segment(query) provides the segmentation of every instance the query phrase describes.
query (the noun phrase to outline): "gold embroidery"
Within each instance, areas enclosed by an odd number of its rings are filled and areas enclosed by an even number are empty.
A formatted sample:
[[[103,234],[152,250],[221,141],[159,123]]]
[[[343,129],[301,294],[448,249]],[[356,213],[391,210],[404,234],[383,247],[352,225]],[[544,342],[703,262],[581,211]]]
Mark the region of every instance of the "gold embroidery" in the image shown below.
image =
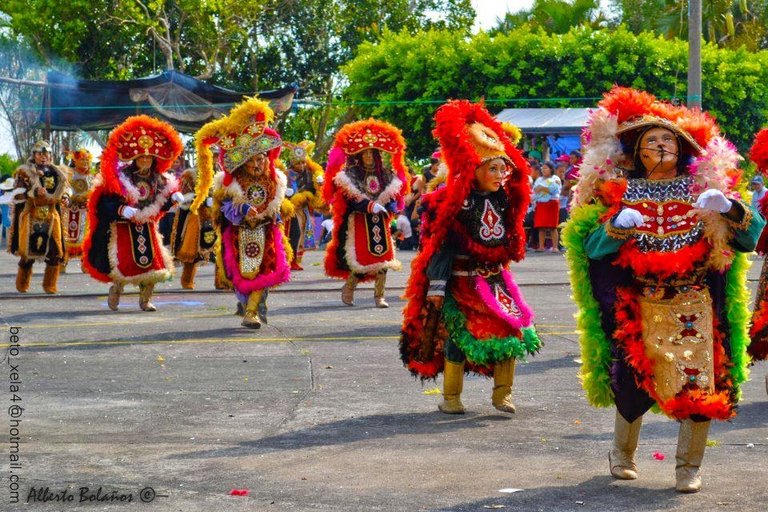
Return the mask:
[[[263,224],[254,228],[241,227],[239,231],[239,262],[240,272],[243,277],[249,279],[255,278],[258,274],[262,265],[265,247],[265,225]]]
[[[35,208],[35,211],[34,215],[36,219],[41,220],[45,220],[48,218],[50,211],[50,207],[48,206],[39,206]]]
[[[640,296],[639,301],[642,322],[643,340],[646,354],[651,361],[654,372],[653,380],[658,396],[663,400],[669,400],[679,393],[685,385],[692,385],[709,392],[714,391],[713,342],[713,324],[712,301],[707,290],[688,290],[677,293],[671,300],[649,296]]]
[[[605,228],[606,234],[612,238],[616,239],[625,240],[629,238],[635,231],[633,228],[618,228],[614,226],[610,220],[604,224]]]

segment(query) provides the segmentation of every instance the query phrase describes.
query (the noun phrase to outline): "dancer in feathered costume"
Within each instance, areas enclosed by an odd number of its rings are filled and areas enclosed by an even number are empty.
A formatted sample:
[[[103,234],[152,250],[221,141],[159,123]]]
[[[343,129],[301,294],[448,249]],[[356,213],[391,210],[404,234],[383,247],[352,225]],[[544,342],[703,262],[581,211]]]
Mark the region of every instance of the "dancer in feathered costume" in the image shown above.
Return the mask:
[[[66,252],[64,230],[62,223],[62,206],[68,186],[66,170],[52,163],[51,145],[45,141],[39,141],[33,146],[32,153],[26,164],[17,168],[14,174],[15,187],[20,192],[15,196],[9,240],[8,251],[19,258],[16,287],[19,292],[25,292],[29,289],[34,261],[45,260],[46,267],[42,285],[44,292],[51,294],[56,293],[60,266]]]
[[[274,114],[266,102],[251,97],[233,108],[227,117],[206,124],[195,134],[199,173],[196,189],[196,197],[189,210],[196,214],[213,186],[214,223],[220,240],[217,258],[225,275],[221,276],[226,284],[233,287],[239,303],[245,309],[242,326],[258,329],[266,319],[266,301],[268,289],[290,280],[290,269],[288,263],[290,252],[279,216],[287,185],[286,176],[274,167],[282,144],[279,134],[267,125],[274,120]],[[212,144],[219,148],[219,164],[224,172],[216,174],[214,180]]]
[[[65,260],[62,264],[62,272],[71,258],[81,258],[83,251],[83,243],[87,229],[87,204],[96,177],[91,173],[92,154],[86,149],[82,148],[72,152],[69,156],[73,166],[69,178],[69,192],[64,203],[63,215],[65,230],[66,246],[67,250]]]
[[[316,145],[310,141],[303,141],[297,144],[285,142],[283,148],[283,154],[289,165],[287,174],[288,180],[288,187],[291,191],[290,200],[294,208],[294,212],[288,223],[288,232],[293,254],[291,265],[292,270],[304,270],[301,266],[307,229],[312,229],[312,213],[325,207],[321,191],[324,179],[322,167],[313,160],[310,156]]]
[[[213,200],[210,195],[200,204],[197,213],[192,213],[189,208],[195,197],[195,187],[197,179],[197,169],[188,167],[180,176],[180,190],[184,197],[184,202],[181,203],[173,221],[171,237],[171,251],[175,259],[184,264],[181,279],[181,286],[185,289],[194,289],[197,266],[209,260],[215,248],[217,240],[216,231],[213,224]]]
[[[654,405],[667,415],[681,422],[676,457],[676,489],[681,492],[696,492],[702,487],[699,473],[711,419],[727,420],[735,416],[740,384],[746,379],[748,300],[745,284],[748,261],[745,253],[752,251],[765,221],[733,192],[740,175],[736,148],[722,137],[713,119],[705,113],[663,103],[645,92],[616,87],[599,103],[599,108],[591,113],[586,131],[587,143],[570,218],[564,233],[572,286],[579,309],[578,323],[583,364],[580,374],[590,403],[597,406],[616,406],[614,443],[609,455],[610,472],[617,479],[637,479],[634,457],[643,414]]]
[[[405,142],[399,129],[388,123],[372,119],[346,124],[338,133],[330,153],[326,171],[323,195],[326,202],[332,208],[334,224],[332,238],[326,249],[325,268],[327,276],[346,280],[341,293],[342,302],[350,306],[354,304],[354,290],[360,281],[375,280],[374,297],[376,308],[389,308],[384,296],[387,270],[400,270],[401,264],[396,258],[390,223],[392,216],[403,209],[405,195],[409,193],[410,178],[404,161]],[[390,153],[392,170],[385,168],[381,152]]]
[[[482,105],[463,100],[450,102],[437,110],[435,134],[440,144],[442,156],[448,169],[446,186],[423,198],[425,211],[422,217],[422,250],[412,263],[411,275],[406,290],[407,305],[405,309],[400,349],[403,362],[412,373],[424,379],[434,378],[442,371],[444,375],[443,401],[438,408],[447,414],[461,414],[465,410],[460,398],[465,371],[494,376],[492,402],[495,408],[510,413],[515,412],[512,395],[515,360],[537,352],[541,344],[533,327],[533,316],[507,268],[510,262],[522,260],[525,252],[524,216],[530,201],[529,166],[512,144],[502,127]]]
[[[180,137],[169,124],[145,115],[130,117],[111,132],[101,157],[100,174],[88,202],[88,228],[83,247],[83,268],[94,278],[103,282],[111,282],[107,304],[111,310],[118,310],[120,297],[127,283],[139,285],[139,306],[144,311],[157,311],[151,300],[155,284],[170,279],[174,271],[172,257],[164,246],[158,228],[158,222],[173,205],[183,201],[175,176],[167,172],[183,149]]]
[[[748,348],[749,355],[755,360],[768,360],[768,256],[766,256],[762,267],[755,301],[750,334],[751,342]],[[768,175],[768,127],[758,132],[750,152],[750,159],[757,164],[757,171],[763,175]],[[768,230],[764,230],[758,244],[757,250],[762,254],[768,254]],[[768,193],[759,202],[758,206],[761,213],[764,217],[768,214]]]

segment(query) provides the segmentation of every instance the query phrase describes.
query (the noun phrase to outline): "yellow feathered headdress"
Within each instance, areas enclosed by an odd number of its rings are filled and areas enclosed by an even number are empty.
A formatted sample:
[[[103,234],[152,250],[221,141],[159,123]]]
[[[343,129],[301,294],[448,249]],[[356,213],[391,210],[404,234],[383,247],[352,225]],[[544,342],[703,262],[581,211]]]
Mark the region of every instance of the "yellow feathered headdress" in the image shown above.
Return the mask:
[[[225,173],[224,184],[228,185],[232,179],[232,173],[253,156],[258,153],[267,153],[270,164],[270,173],[274,179],[275,161],[279,155],[282,141],[278,133],[267,126],[274,120],[274,113],[266,102],[253,98],[249,98],[233,108],[229,115],[206,124],[195,134],[198,165],[198,176],[196,186],[196,197],[189,209],[195,213],[205,199],[212,184],[214,175],[212,145],[219,147],[219,163]]]

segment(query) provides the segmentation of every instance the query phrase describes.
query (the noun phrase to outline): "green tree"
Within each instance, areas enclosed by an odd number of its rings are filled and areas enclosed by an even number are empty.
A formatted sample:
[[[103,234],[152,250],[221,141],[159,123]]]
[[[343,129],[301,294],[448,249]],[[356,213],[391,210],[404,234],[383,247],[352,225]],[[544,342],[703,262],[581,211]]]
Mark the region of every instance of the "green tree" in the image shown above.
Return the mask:
[[[566,33],[572,28],[584,25],[596,28],[606,23],[607,19],[601,10],[599,0],[535,0],[530,10],[523,9],[515,13],[507,13],[504,19],[500,20],[499,25],[491,31],[493,34],[506,32],[520,27],[525,23],[536,29],[542,29],[549,33],[562,34]]]
[[[768,6],[764,0],[707,0],[702,3],[702,26],[703,36],[706,41],[717,44],[722,47],[735,48],[743,46],[752,51],[768,48]],[[612,21],[625,24],[635,34],[645,31],[652,31],[673,38],[688,39],[688,0],[612,0],[611,4],[618,16]]]
[[[343,68],[350,84],[345,93],[345,100],[355,103],[362,114],[374,115],[392,122],[404,130],[411,152],[418,156],[428,155],[436,145],[430,134],[435,109],[448,98],[485,99],[493,112],[508,107],[593,107],[602,95],[615,84],[645,89],[661,98],[681,100],[686,93],[687,61],[687,43],[679,40],[669,41],[649,33],[635,35],[622,27],[610,32],[581,27],[562,35],[551,35],[525,27],[493,37],[482,33],[469,39],[444,31],[429,31],[415,35],[387,33],[378,44],[362,44],[357,57]],[[755,132],[768,118],[768,52],[752,53],[743,48],[733,51],[706,44],[702,51],[704,108],[715,114],[728,137],[743,149],[747,148]]]
[[[4,180],[12,175],[15,170],[21,163],[19,160],[15,159],[9,154],[0,154],[0,179]]]
[[[247,91],[272,88],[295,82],[301,86],[302,101],[310,102],[311,107],[300,116],[289,116],[281,126],[297,136],[302,133],[318,142],[318,153],[327,148],[329,135],[335,125],[352,115],[329,104],[341,91],[344,83],[338,68],[353,57],[359,44],[364,41],[375,41],[387,30],[404,30],[411,33],[430,28],[445,28],[467,36],[475,16],[469,0],[72,0],[64,10],[59,0],[7,0],[0,5],[0,13],[7,13],[12,34],[29,41],[35,52],[46,65],[59,68],[58,58],[75,63],[78,76],[91,79],[122,79],[142,76],[165,69],[175,69],[229,88]]]
[[[352,58],[361,43],[377,41],[383,34],[393,30],[414,34],[425,29],[435,28],[450,30],[461,36],[468,36],[474,19],[474,11],[469,0],[316,0],[294,3],[288,8],[270,13],[261,19],[261,30],[271,34],[271,38],[265,40],[260,53],[275,63],[270,72],[277,83],[297,82],[300,86],[304,108],[300,115],[290,116],[282,126],[284,132],[293,139],[307,138],[317,141],[316,154],[320,157],[324,156],[339,125],[354,119],[354,110],[332,106],[332,101],[342,93],[345,79],[337,70]]]
[[[39,115],[39,111],[29,107],[33,105],[40,105],[42,100],[42,88],[23,86],[24,81],[44,79],[44,71],[34,54],[34,50],[28,47],[22,38],[11,35],[10,31],[0,22],[0,76],[11,80],[0,82],[0,113],[7,121],[14,148],[20,158],[28,154],[35,139],[40,137],[40,132],[35,128]]]

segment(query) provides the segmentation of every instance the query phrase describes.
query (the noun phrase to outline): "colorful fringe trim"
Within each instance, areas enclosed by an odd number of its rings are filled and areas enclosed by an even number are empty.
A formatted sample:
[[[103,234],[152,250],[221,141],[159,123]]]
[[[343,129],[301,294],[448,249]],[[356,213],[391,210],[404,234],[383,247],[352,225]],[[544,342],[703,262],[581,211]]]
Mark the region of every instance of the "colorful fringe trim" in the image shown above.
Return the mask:
[[[631,288],[620,288],[617,293],[616,309],[617,329],[614,336],[626,353],[626,360],[632,369],[638,386],[646,391],[663,413],[675,419],[685,419],[695,415],[701,415],[711,419],[726,420],[733,418],[736,413],[737,392],[728,368],[731,364],[724,348],[725,333],[715,322],[713,357],[715,391],[711,393],[686,386],[683,392],[667,400],[663,400],[658,396],[653,379],[654,373],[653,362],[647,355],[642,336],[643,329],[637,295]]]
[[[494,296],[490,286],[484,278],[477,276],[473,279],[475,288],[480,298],[486,305],[490,309],[501,319],[505,321],[515,329],[521,329],[532,324],[533,318],[533,313],[528,305],[524,301],[517,285],[513,280],[510,272],[505,270],[501,272],[507,291],[512,297],[522,314],[519,318],[511,315],[502,309]]]
[[[225,246],[223,264],[231,276],[231,281],[235,290],[243,294],[248,294],[266,288],[270,288],[286,282],[290,280],[290,268],[288,264],[284,236],[278,224],[266,228],[271,230],[274,254],[274,270],[260,273],[257,277],[250,279],[244,278],[241,274],[235,253],[236,249],[234,231],[233,227],[226,228],[222,234],[222,241]]]
[[[521,329],[522,337],[511,336],[504,338],[491,338],[480,340],[476,339],[466,328],[466,319],[464,315],[459,309],[457,303],[450,295],[446,295],[442,312],[447,329],[452,339],[465,355],[469,361],[477,365],[488,366],[500,361],[515,358],[524,360],[526,356],[535,354],[541,347],[541,343],[533,327],[528,327]]]

